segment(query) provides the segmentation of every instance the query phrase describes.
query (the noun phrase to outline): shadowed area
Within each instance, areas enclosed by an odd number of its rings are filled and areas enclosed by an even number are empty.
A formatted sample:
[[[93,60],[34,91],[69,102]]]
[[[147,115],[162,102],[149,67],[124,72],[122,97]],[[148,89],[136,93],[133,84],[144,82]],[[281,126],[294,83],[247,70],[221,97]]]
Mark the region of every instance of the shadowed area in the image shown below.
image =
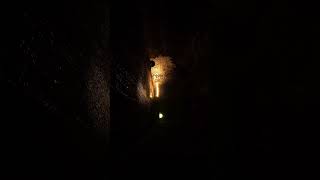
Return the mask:
[[[1,97],[1,141],[3,170],[15,178],[48,179],[197,179],[285,179],[291,175],[306,175],[300,167],[309,163],[300,163],[299,160],[312,159],[310,143],[315,131],[311,130],[305,133],[303,123],[318,119],[319,99],[319,27],[316,6],[288,1],[268,1],[202,0],[187,2],[168,0],[109,1],[105,0],[92,1],[84,0],[59,1],[23,2],[5,6],[2,39],[4,57],[0,63]],[[302,153],[299,148],[308,149],[309,153]]]

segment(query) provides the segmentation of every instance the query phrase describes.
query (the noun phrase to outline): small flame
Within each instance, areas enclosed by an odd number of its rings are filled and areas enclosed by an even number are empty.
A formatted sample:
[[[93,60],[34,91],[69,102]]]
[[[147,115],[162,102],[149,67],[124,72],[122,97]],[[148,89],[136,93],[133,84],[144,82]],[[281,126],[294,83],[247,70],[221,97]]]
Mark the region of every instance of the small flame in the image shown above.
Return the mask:
[[[159,97],[160,92],[158,91],[160,91],[159,88],[159,82],[157,82],[155,83],[156,87],[156,97]]]

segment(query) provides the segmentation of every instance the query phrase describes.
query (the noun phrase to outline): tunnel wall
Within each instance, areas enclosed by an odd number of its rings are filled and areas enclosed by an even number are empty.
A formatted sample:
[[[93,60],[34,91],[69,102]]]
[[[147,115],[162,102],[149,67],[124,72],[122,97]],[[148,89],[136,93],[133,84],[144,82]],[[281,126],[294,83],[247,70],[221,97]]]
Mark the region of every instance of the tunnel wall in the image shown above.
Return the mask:
[[[10,15],[5,18],[3,44],[6,48],[3,60],[0,64],[1,80],[3,96],[1,103],[3,126],[6,130],[1,132],[4,141],[3,146],[5,150],[6,157],[3,161],[8,169],[26,172],[24,177],[43,178],[57,176],[83,179],[102,174],[100,170],[107,162],[106,158],[108,147],[109,109],[109,72],[110,67],[109,35],[110,31],[109,22],[110,15],[109,10],[109,1],[51,1],[41,2],[29,1],[16,4],[5,4],[5,8],[11,12],[3,11]]]

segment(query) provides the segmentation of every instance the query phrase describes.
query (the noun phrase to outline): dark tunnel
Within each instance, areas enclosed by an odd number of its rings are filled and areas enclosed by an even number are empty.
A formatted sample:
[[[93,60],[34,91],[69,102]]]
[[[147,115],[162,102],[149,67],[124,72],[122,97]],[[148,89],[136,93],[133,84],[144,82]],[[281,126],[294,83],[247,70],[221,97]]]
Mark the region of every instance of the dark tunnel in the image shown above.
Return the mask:
[[[80,0],[39,2],[33,1],[4,3],[1,42],[4,46],[0,66],[1,94],[1,161],[4,178],[51,179],[182,179],[285,179],[298,176],[307,177],[301,166],[310,165],[305,159],[314,159],[310,152],[316,141],[312,139],[317,131],[310,121],[319,119],[318,111],[319,107],[319,24],[315,5],[290,1],[252,1],[216,0],[180,1],[158,0],[150,1],[100,0],[94,1]]]

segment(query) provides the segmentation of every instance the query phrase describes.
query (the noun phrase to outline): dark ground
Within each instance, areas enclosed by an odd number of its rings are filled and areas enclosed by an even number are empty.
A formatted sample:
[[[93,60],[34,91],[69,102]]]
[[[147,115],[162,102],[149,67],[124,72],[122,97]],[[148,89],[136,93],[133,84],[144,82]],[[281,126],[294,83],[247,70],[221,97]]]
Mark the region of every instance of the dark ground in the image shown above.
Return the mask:
[[[1,96],[1,160],[4,179],[20,177],[38,179],[77,179],[182,178],[191,177],[197,179],[283,179],[299,176],[305,179],[312,167],[308,161],[314,161],[312,143],[317,131],[311,122],[319,119],[318,113],[320,96],[319,75],[319,24],[316,7],[306,3],[290,1],[220,1],[202,0],[189,2],[171,1],[82,1],[70,1],[26,2],[3,6],[2,42],[4,47],[0,64]],[[135,102],[137,80],[146,78],[148,57],[159,54],[170,55],[177,66],[173,78],[165,87],[163,96],[159,102],[154,102],[150,108]],[[157,120],[157,111],[164,112],[164,120]]]

